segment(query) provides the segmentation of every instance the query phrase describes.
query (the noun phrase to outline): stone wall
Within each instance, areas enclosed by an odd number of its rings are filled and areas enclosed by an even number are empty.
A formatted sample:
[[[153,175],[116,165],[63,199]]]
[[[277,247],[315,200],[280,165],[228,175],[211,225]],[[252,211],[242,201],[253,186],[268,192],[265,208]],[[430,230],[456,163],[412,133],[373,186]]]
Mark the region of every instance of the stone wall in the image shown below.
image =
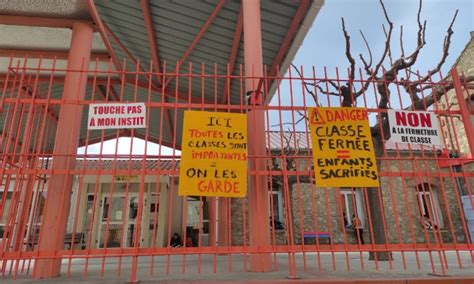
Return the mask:
[[[414,152],[392,152],[383,160],[380,171],[381,194],[385,215],[386,230],[389,243],[413,243],[440,242],[451,243],[455,241],[461,243],[466,243],[466,236],[462,221],[463,213],[460,204],[461,191],[458,187],[454,172],[449,167],[441,169],[433,154],[428,153]],[[288,195],[291,201],[291,208],[285,208],[286,221],[291,219],[294,243],[298,244],[302,242],[303,232],[330,232],[333,243],[342,243],[352,244],[356,243],[353,230],[344,227],[341,192],[339,188],[317,188],[308,176],[299,176],[300,183],[290,178],[291,188],[282,186],[283,193]],[[423,225],[418,196],[417,186],[424,183],[431,184],[424,190],[436,192],[444,226],[434,230],[426,230]],[[245,223],[248,229],[248,218],[247,199],[234,199],[232,203],[232,245],[243,245],[243,216],[246,216]],[[365,217],[363,221],[365,226],[364,238],[367,243],[371,233],[369,229],[370,218],[367,208],[370,204],[366,198],[365,191],[374,189],[360,189]],[[262,233],[272,233],[272,244],[286,244],[289,226],[285,223],[285,230],[276,231],[274,235],[269,229],[262,228]],[[310,169],[311,163],[307,157],[303,157],[297,161],[300,172]],[[466,182],[463,186],[464,191],[469,187],[474,193],[474,177],[465,174]],[[469,164],[464,167],[465,173],[471,173],[474,168],[474,164]],[[241,209],[245,201],[245,211]],[[319,243],[328,243],[321,239]],[[248,241],[248,230],[246,238]]]
[[[395,159],[389,158],[382,163],[381,175],[381,197],[384,209],[387,238],[390,243],[418,243],[433,242],[435,237],[446,242],[466,242],[462,220],[462,213],[459,201],[459,191],[454,185],[455,180],[454,176],[450,176],[449,168],[440,168],[432,155],[425,154],[424,158],[402,153]],[[333,243],[355,243],[353,231],[345,228],[342,213],[342,200],[339,188],[318,188],[311,184],[294,184],[292,190],[292,204],[293,224],[295,232],[316,231],[327,231],[331,232]],[[429,183],[431,187],[424,190],[436,191],[444,225],[440,230],[425,230],[422,224],[417,186],[423,183]],[[370,218],[367,208],[370,204],[366,198],[365,191],[375,189],[361,189],[361,194],[363,198],[365,217],[365,225],[364,240],[368,240],[371,233],[369,229]],[[301,242],[301,234],[296,235],[297,242]],[[471,178],[469,186],[473,186]]]
[[[444,136],[444,140],[446,148],[459,151],[460,155],[469,155],[470,151],[467,136],[465,132],[465,127],[460,115],[456,114],[451,114],[450,116],[441,116],[441,126]],[[459,74],[474,75],[474,32],[471,32],[471,39],[452,68],[456,68]],[[459,106],[454,89],[448,92],[446,97],[442,98],[438,104],[437,107],[442,110],[450,109],[452,111],[459,111]],[[470,95],[474,94],[472,89],[468,92],[463,92],[465,99]],[[474,123],[474,120],[471,115],[471,123]]]

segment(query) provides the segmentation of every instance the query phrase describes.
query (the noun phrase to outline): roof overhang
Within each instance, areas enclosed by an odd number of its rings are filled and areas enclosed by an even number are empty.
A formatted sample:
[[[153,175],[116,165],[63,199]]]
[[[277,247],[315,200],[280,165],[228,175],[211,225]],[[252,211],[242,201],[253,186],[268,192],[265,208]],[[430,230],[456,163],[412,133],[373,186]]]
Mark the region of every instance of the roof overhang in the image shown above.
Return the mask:
[[[140,0],[135,1],[79,0],[17,0],[5,2],[0,9],[0,86],[5,79],[8,67],[23,66],[37,68],[41,56],[42,68],[49,69],[53,65],[66,68],[67,52],[71,36],[71,26],[74,21],[94,22],[96,32],[94,36],[93,51],[90,68],[101,71],[122,69],[121,64],[125,59],[128,63],[127,71],[141,70],[157,72],[152,82],[156,92],[160,92],[160,72],[172,72],[181,66],[189,66],[192,61],[194,73],[201,74],[203,65],[207,74],[238,75],[244,62],[243,55],[241,1],[217,0],[194,1],[180,0]],[[283,0],[279,1],[261,0],[263,62],[272,76],[284,75],[325,0]],[[176,127],[176,132],[161,133],[150,129],[147,137],[153,137],[165,144],[179,148],[181,136],[182,110],[166,110],[166,114],[158,116],[168,120],[164,127]],[[218,103],[239,104],[242,90],[238,80],[232,80],[228,89],[223,83],[218,85]],[[116,76],[111,80],[116,92],[124,91],[124,100],[133,100],[134,79],[123,82]],[[61,98],[64,72],[56,72],[52,97]],[[268,103],[277,86],[277,80],[269,83],[266,99]],[[202,86],[198,83],[191,91],[196,100],[201,100]],[[81,133],[81,144],[86,143],[86,116],[84,114]],[[179,100],[181,91],[170,82],[170,93]],[[214,90],[205,90],[205,100],[214,103]],[[141,81],[138,89],[144,96],[148,91],[148,83]],[[89,142],[95,142],[102,139],[102,135],[89,135]],[[135,137],[145,137],[145,131],[134,130]],[[117,137],[117,132],[110,132],[104,138],[111,139]],[[97,80],[96,84],[103,89],[106,80]],[[129,135],[131,131],[120,131],[119,136]],[[188,90],[183,90],[183,98],[187,98]],[[172,145],[173,136],[177,137],[176,145]],[[165,96],[167,102],[175,101]],[[25,55],[29,58],[24,66]],[[88,86],[89,93],[93,86]]]

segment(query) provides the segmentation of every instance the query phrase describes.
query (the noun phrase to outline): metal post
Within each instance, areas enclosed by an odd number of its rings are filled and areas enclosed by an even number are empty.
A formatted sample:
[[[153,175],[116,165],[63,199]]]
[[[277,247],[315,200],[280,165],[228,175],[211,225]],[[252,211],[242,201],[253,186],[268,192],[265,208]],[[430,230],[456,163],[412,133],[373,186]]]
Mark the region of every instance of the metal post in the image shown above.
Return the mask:
[[[49,183],[43,218],[41,225],[39,244],[39,249],[43,255],[53,255],[55,251],[63,249],[63,245],[69,211],[73,175],[60,173],[51,174]],[[71,42],[63,92],[63,100],[83,100],[85,96],[87,79],[87,73],[73,70],[88,69],[92,44],[93,28],[89,23],[77,22],[73,24]],[[52,170],[58,170],[73,169],[75,164],[75,155],[77,151],[83,107],[78,104],[65,104],[61,106],[56,134],[56,139],[54,148]],[[56,277],[60,274],[61,258],[44,258],[36,260],[33,275],[35,279]]]
[[[248,147],[249,157],[255,157],[249,159],[249,170],[256,173],[250,176],[248,193],[249,199],[249,236],[250,246],[259,250],[266,246],[270,246],[269,209],[269,203],[267,183],[267,176],[261,173],[266,170],[265,126],[265,111],[255,109],[248,112]],[[249,104],[254,105],[260,105],[263,101],[261,95],[257,92],[259,81],[263,76],[263,66],[260,9],[260,1],[256,0],[242,0],[243,19],[245,74],[246,78],[245,83],[246,94],[250,95],[249,100]],[[257,272],[271,271],[271,257],[269,253],[259,253],[251,255],[250,262],[250,270]]]

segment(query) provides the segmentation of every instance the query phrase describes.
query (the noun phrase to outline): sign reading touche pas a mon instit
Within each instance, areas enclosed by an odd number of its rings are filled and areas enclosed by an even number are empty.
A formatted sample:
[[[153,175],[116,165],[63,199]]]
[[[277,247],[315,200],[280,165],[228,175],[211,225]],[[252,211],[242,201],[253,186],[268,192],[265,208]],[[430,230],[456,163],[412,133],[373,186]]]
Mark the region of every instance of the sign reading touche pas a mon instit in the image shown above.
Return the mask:
[[[367,110],[360,108],[342,107],[334,108],[318,107],[309,109],[310,126],[313,154],[316,185],[319,187],[375,187],[379,186],[379,182],[375,156],[368,119],[368,115]]]
[[[200,111],[185,111],[184,120],[181,159],[180,163],[179,186],[178,194],[184,196],[188,195],[201,196],[245,197],[247,187],[247,118],[246,114],[223,113]]]
[[[107,103],[105,104],[89,104],[88,127],[89,130],[111,129],[147,128],[146,117],[146,108],[145,103]]]
[[[390,128],[390,141],[399,143],[420,144],[430,146],[442,146],[439,128],[437,118],[434,113],[423,111],[411,111],[395,110],[389,109],[387,112]]]

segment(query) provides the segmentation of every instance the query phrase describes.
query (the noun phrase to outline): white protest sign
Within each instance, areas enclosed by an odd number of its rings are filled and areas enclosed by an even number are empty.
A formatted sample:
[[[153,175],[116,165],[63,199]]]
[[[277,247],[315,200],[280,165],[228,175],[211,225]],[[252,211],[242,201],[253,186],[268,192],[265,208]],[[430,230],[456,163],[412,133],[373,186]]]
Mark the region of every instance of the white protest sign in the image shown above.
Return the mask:
[[[390,108],[387,112],[389,121],[391,137],[390,137],[389,141],[399,143],[419,144],[433,146],[442,146],[441,136],[436,115],[432,112],[420,111],[413,111],[391,110]]]
[[[105,104],[89,104],[88,130],[107,129],[119,129],[142,128],[146,128],[146,108],[145,103],[109,103]]]

